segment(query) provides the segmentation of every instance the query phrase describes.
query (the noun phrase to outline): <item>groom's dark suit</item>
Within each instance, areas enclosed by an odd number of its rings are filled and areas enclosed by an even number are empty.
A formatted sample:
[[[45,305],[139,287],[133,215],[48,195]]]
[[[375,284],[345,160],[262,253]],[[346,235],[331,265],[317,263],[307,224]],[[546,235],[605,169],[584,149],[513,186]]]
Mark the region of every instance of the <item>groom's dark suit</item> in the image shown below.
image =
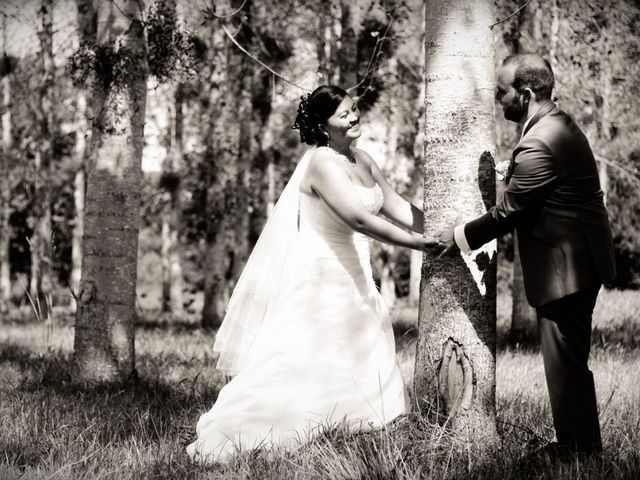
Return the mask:
[[[599,449],[601,445],[593,377],[587,366],[590,345],[591,317],[599,287],[612,281],[615,273],[611,233],[594,157],[586,137],[572,119],[549,101],[531,118],[514,150],[507,178],[508,186],[501,201],[486,214],[466,224],[463,233],[472,250],[515,228],[518,239],[526,294],[530,303],[537,310],[545,369],[558,442],[586,452]]]

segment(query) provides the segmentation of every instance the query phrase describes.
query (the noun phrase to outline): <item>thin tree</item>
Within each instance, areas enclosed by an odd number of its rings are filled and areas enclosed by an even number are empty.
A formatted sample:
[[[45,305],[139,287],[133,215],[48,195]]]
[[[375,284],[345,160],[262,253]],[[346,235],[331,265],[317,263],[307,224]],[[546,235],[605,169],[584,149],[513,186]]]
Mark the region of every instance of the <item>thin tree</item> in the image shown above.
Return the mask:
[[[162,186],[166,193],[162,213],[162,227],[161,231],[162,245],[161,249],[162,257],[162,310],[166,312],[170,311],[173,318],[180,319],[183,315],[183,275],[179,244],[179,235],[181,223],[181,171],[183,166],[184,144],[184,107],[185,97],[184,93],[185,85],[178,81],[173,84],[173,101],[169,109],[168,155],[163,164]],[[178,19],[175,0],[163,0],[155,5],[161,15],[172,19],[177,25]]]
[[[458,218],[471,219],[485,212],[495,201],[495,179],[492,154],[495,148],[494,125],[493,41],[490,26],[493,20],[493,0],[466,1],[431,0],[426,4],[426,74],[426,99],[424,176],[425,180],[425,227],[431,236],[460,222]],[[495,272],[495,242],[467,260],[460,257],[439,259],[425,253],[419,310],[419,334],[414,379],[416,404],[422,411],[432,415],[450,428],[457,445],[482,449],[494,444],[497,439],[495,420],[496,279]]]
[[[87,151],[87,137],[89,133],[87,125],[87,101],[85,92],[82,88],[77,94],[76,107],[76,120],[75,145],[74,152],[76,171],[74,179],[74,197],[75,215],[72,232],[71,261],[70,286],[73,295],[76,296],[80,289],[80,285],[82,262],[82,239],[84,228],[85,184],[86,180],[85,163]],[[73,309],[78,309],[74,298]]]
[[[208,171],[207,188],[207,214],[204,303],[202,317],[202,326],[206,328],[217,328],[221,324],[234,282],[239,276],[248,256],[249,244],[249,173],[253,150],[253,134],[251,97],[253,73],[251,59],[236,47],[227,34],[230,23],[222,16],[217,17],[214,11],[214,23],[212,40],[214,56],[208,93],[209,119],[205,156]],[[243,3],[242,13],[243,21],[233,38],[242,45],[247,46],[251,40],[250,20],[253,6],[249,0]],[[220,7],[220,12],[232,11],[230,3],[222,2],[216,5]]]
[[[180,187],[181,180],[180,175],[184,150],[183,142],[184,120],[184,86],[178,82],[173,92],[173,103],[170,109],[170,133],[168,155],[163,165],[162,185],[167,194],[163,207],[162,218],[162,291],[162,309],[165,313],[170,311],[173,318],[181,318],[183,314],[183,277],[179,246],[179,235],[181,220]]]
[[[511,286],[512,303],[511,318],[511,326],[509,332],[509,340],[512,345],[516,345],[526,343],[531,344],[537,342],[537,325],[535,309],[529,303],[526,295],[518,245],[517,236],[513,234],[513,274]],[[526,44],[526,36],[527,25],[531,26],[532,32],[531,36],[538,46],[543,43],[540,37],[541,33],[540,18],[537,13],[539,9],[534,13],[530,7],[519,10],[505,38],[510,54],[528,51],[532,47]],[[557,64],[555,60],[555,46],[557,42],[558,15],[557,8],[557,2],[554,0],[551,10],[552,14],[549,58]],[[517,127],[517,136],[521,134],[521,126]],[[509,4],[509,8],[516,8],[518,4]],[[555,28],[555,36],[552,34]],[[507,128],[513,128],[510,124]]]
[[[212,56],[207,88],[205,92],[208,124],[204,141],[205,147],[206,179],[206,219],[204,281],[204,301],[201,324],[206,328],[217,328],[221,324],[231,291],[231,281],[233,277],[233,239],[235,230],[230,218],[235,207],[235,192],[236,182],[235,167],[238,145],[235,103],[238,99],[231,95],[231,84],[237,81],[231,66],[231,51],[234,47],[225,35],[224,30],[218,26],[212,31],[211,46]],[[228,2],[222,2],[221,11],[230,11]]]
[[[50,321],[50,313],[52,289],[51,266],[53,254],[50,181],[53,151],[53,140],[57,126],[54,116],[53,91],[55,76],[53,56],[53,0],[42,0],[39,11],[41,24],[40,36],[40,79],[37,114],[39,128],[38,135],[38,146],[35,156],[35,178],[34,229],[30,240],[31,256],[31,270],[30,295],[42,319]]]
[[[87,162],[87,184],[84,222],[82,274],[76,323],[74,348],[76,369],[75,378],[79,381],[119,381],[127,379],[135,373],[134,350],[134,329],[136,317],[136,281],[142,153],[146,95],[147,61],[141,17],[143,8],[142,1],[111,0],[95,4],[90,0],[78,0],[80,29],[95,32],[95,50],[101,52],[109,62],[96,72],[91,96],[94,115],[92,129],[90,161]],[[108,66],[112,69],[106,72],[104,66]]]
[[[87,97],[85,88],[80,87],[77,94],[75,118],[76,123],[74,155],[76,172],[74,180],[74,197],[75,215],[72,233],[70,288],[74,296],[73,309],[77,310],[76,298],[79,291],[82,269],[82,239],[84,231],[84,218],[86,187],[86,164],[88,153],[87,141],[91,134],[91,130],[88,124],[87,107]],[[89,2],[80,1],[77,3],[79,23],[78,27],[80,47],[88,48],[95,42],[96,26],[92,18],[87,16],[93,11]],[[85,11],[88,7],[89,11]]]
[[[2,20],[2,46],[1,50],[2,58],[0,87],[2,92],[2,113],[0,119],[2,131],[0,159],[0,311],[7,311],[11,290],[10,263],[10,226],[11,204],[10,155],[12,145],[11,96],[11,88],[9,77],[14,64],[14,59],[7,54],[6,29],[6,17],[3,13]]]

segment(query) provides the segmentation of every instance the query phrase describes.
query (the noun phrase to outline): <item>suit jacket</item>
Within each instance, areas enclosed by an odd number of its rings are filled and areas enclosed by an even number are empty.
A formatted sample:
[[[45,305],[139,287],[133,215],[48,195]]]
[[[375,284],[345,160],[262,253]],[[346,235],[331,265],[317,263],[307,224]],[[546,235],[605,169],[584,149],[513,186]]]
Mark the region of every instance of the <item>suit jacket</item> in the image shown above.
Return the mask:
[[[502,199],[484,215],[466,224],[464,230],[469,246],[474,249],[495,238],[515,229],[518,238],[525,289],[530,304],[535,307],[587,288],[610,283],[615,276],[615,267],[612,238],[607,212],[605,208],[595,160],[585,135],[568,115],[558,109],[550,100],[532,118],[514,150],[507,178],[508,185]]]

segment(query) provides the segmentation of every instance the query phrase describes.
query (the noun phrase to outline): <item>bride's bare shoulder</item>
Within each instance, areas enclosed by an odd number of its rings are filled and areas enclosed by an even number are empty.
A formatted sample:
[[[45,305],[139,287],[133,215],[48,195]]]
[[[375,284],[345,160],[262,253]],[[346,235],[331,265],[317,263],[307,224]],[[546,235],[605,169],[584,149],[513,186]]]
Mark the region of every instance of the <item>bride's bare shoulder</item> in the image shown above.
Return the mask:
[[[311,157],[311,161],[317,162],[317,161],[335,157],[334,151],[330,148],[326,146],[320,146],[316,148]]]
[[[335,154],[329,147],[321,146],[316,148],[309,158],[309,163],[301,185],[301,190],[309,192],[313,192],[312,185],[320,178],[324,177],[328,173],[327,169],[333,169],[335,161]]]
[[[316,148],[309,160],[309,169],[311,172],[315,172],[319,170],[323,170],[329,168],[336,168],[333,166],[338,164],[337,159],[335,152],[330,148],[325,146],[321,146]]]

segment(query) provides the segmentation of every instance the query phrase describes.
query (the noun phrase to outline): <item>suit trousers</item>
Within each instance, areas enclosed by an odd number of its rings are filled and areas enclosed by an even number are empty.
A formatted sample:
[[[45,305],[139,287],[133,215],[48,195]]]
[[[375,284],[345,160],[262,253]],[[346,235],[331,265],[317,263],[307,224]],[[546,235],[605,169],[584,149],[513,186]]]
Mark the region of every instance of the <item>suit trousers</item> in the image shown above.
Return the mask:
[[[592,321],[592,315],[599,289],[598,287],[583,290],[543,305],[536,308],[539,327],[545,372],[557,441],[575,451],[585,453],[599,452],[602,447],[593,374],[588,367]]]

